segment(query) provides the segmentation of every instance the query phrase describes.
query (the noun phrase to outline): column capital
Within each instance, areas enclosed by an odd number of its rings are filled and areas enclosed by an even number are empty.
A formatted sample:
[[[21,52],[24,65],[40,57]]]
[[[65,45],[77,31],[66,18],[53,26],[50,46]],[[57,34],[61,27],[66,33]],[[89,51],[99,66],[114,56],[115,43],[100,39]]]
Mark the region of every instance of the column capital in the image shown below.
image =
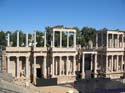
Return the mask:
[[[25,56],[25,58],[29,58],[29,56]]]
[[[12,56],[8,55],[5,57],[9,58]]]
[[[21,56],[16,56],[16,58],[19,58]]]
[[[47,57],[47,55],[42,56],[45,57]]]

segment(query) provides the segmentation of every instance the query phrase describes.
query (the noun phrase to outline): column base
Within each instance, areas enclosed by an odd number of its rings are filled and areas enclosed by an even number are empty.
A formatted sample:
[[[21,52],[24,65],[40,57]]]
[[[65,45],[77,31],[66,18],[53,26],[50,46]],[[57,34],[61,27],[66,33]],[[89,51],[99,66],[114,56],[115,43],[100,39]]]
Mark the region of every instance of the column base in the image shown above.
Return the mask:
[[[36,77],[34,77],[33,80],[33,84],[36,85]]]
[[[85,79],[85,73],[82,73],[82,77],[81,75],[82,79]]]

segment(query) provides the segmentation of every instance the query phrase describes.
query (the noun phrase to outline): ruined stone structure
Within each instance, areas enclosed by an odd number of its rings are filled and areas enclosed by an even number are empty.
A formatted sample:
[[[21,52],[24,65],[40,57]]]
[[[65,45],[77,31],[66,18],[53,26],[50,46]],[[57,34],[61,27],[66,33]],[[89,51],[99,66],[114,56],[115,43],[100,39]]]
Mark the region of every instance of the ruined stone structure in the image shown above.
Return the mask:
[[[17,32],[17,46],[15,47],[11,47],[10,44],[10,37],[8,33],[8,40],[6,50],[6,60],[7,66],[6,64],[7,73],[11,73],[14,77],[18,79],[25,78],[28,82],[32,82],[36,85],[36,78],[45,78],[43,79],[52,78],[57,78],[58,83],[60,83],[73,82],[75,79],[78,71],[81,72],[82,79],[87,78],[96,78],[100,75],[102,75],[107,78],[107,77],[114,78],[119,78],[123,76],[125,60],[124,49],[125,40],[124,39],[124,32],[118,31],[98,31],[96,34],[96,46],[85,49],[80,49],[81,55],[81,62],[80,60],[78,61],[76,55],[77,57],[78,53],[76,46],[76,30],[72,28],[67,28],[61,27],[63,28],[54,27],[51,32],[52,36],[51,45],[52,46],[48,48],[46,45],[47,42],[46,37],[46,33],[45,31],[44,40],[44,46],[42,47],[37,47],[36,42],[36,33],[34,33],[33,40],[33,47],[29,47],[28,34],[27,32],[26,37],[26,46],[24,47],[20,47],[19,44],[19,32]],[[64,42],[68,42],[66,47],[63,46],[62,41],[62,34],[64,31],[67,35],[67,40]],[[59,41],[59,46],[55,46],[55,33],[59,33],[60,38]],[[69,45],[69,37],[71,33],[73,36],[73,45]]]

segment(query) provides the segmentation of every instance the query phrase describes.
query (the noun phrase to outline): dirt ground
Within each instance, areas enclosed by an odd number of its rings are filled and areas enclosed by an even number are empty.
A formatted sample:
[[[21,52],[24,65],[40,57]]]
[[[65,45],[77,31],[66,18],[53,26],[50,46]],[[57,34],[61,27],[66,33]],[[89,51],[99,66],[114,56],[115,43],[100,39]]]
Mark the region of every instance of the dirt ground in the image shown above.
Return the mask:
[[[66,86],[68,87],[64,86],[48,86],[44,87],[39,87],[39,90],[46,93],[77,93],[79,92],[75,89],[71,87]]]

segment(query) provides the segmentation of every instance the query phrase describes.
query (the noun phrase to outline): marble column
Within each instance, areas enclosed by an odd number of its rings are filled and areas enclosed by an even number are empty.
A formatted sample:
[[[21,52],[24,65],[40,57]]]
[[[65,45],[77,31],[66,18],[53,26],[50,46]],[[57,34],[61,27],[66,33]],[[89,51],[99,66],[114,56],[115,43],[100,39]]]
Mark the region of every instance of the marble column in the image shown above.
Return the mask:
[[[114,63],[113,59],[114,59],[112,54],[112,62],[111,67],[112,65],[111,70],[112,73],[113,71],[113,61]]]
[[[122,48],[124,48],[124,33],[122,36]]]
[[[28,33],[26,33],[26,47],[28,47]]]
[[[76,46],[76,32],[74,32],[74,49]]]
[[[67,48],[69,48],[69,32],[67,32]]]
[[[98,33],[96,31],[96,48],[98,48]]]
[[[93,68],[93,54],[91,54],[91,71]]]
[[[76,56],[74,56],[73,59],[73,75],[75,75],[76,69]]]
[[[60,60],[59,63],[60,61],[59,66],[59,74],[61,77],[62,73],[62,59],[61,61],[62,57],[60,55],[59,60]]]
[[[19,57],[17,55],[16,59],[17,57],[16,65],[17,69],[17,73],[15,74],[17,74],[17,78],[21,77],[20,76],[20,68]]]
[[[108,42],[108,36],[109,34],[107,32],[107,47],[108,49],[108,44],[109,40]]]
[[[102,48],[104,44],[103,41],[103,35],[104,33],[102,31],[101,36],[101,44]]]
[[[117,59],[116,66],[117,73],[118,71],[118,67],[119,63],[118,65],[119,61],[119,55],[117,55]]]
[[[66,60],[66,74],[68,77],[69,65],[69,59],[67,55]]]
[[[44,47],[46,47],[46,30],[44,33]]]
[[[94,63],[95,61],[94,66],[95,64],[94,68],[95,66],[94,71],[94,76],[96,79],[97,75],[97,54],[95,54],[95,59]]]
[[[29,57],[26,57],[26,78],[29,78],[29,69],[30,71],[29,66]]]
[[[55,31],[53,31],[53,47],[55,47]]]
[[[34,56],[34,60],[33,73],[33,81],[36,86],[36,56]]]
[[[10,44],[10,34],[8,32],[7,37],[7,45],[9,48]]]
[[[46,67],[47,69],[46,64],[46,56],[44,56],[43,67],[43,72],[44,78],[47,78],[47,70]]]
[[[17,32],[17,47],[19,47],[19,32]]]
[[[84,67],[85,61],[84,63],[85,59],[85,54],[83,52],[82,59],[82,79],[85,78],[85,74]]]
[[[53,55],[52,62],[52,77],[56,76],[54,74],[54,67],[55,63],[54,60],[55,62],[55,57]]]
[[[34,47],[36,47],[36,32],[34,32]]]
[[[60,31],[60,49],[62,46],[62,31]]]
[[[123,71],[123,63],[124,59],[122,54],[121,58],[122,56],[121,65],[121,71]]]
[[[119,34],[117,37],[117,48],[119,48],[119,43],[120,45],[119,40]]]
[[[106,74],[108,71],[108,56],[106,54]]]
[[[55,67],[56,69],[55,74],[57,77],[58,71],[58,61],[56,59],[55,63]]]
[[[112,34],[112,48],[114,48],[114,34]]]
[[[7,56],[7,73],[10,73],[10,58],[11,57]]]

